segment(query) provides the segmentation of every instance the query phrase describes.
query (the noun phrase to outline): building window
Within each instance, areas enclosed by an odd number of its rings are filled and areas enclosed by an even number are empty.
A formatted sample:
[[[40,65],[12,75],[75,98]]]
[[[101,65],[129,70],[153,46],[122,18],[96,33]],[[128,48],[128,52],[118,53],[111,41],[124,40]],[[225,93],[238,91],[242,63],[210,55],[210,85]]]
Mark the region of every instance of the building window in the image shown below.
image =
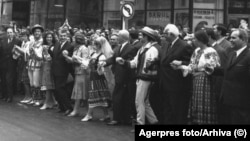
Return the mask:
[[[143,28],[141,27],[145,26],[145,19],[144,21],[145,17],[145,11],[135,11],[135,13],[133,17],[133,18],[128,21],[128,26],[129,28],[133,27],[138,28]]]
[[[208,27],[213,27],[211,26],[215,23],[221,23],[225,22],[222,20],[224,19],[223,15],[224,11],[223,9],[224,4],[224,0],[194,0],[193,7],[194,5],[193,14],[193,29],[197,29],[196,27],[200,25],[202,23],[206,23]]]
[[[104,0],[104,11],[119,11],[120,9],[120,0]]]
[[[189,27],[189,11],[187,10],[175,10],[174,14],[175,20],[174,18],[174,23],[177,25],[181,25],[183,27]]]
[[[174,0],[175,2],[175,9],[188,9],[189,7],[189,0]]]
[[[121,27],[121,23],[122,25],[121,20],[121,16],[120,11],[116,11],[118,12],[104,12],[104,16],[103,17],[104,21],[103,23],[104,27],[106,27],[107,29],[107,27],[116,29],[120,29]]]
[[[120,8],[121,4],[120,5],[120,0],[104,0],[104,9],[103,24],[105,28],[110,28],[121,29],[122,23],[122,17],[120,12]],[[136,0],[135,7],[135,13],[133,17],[133,18],[128,20],[128,27],[134,27],[139,28],[145,25],[145,0]]]
[[[150,10],[155,10],[158,9],[156,10],[163,9],[170,9],[171,7],[171,0],[147,0],[148,4],[147,2],[147,9]]]
[[[174,17],[174,23],[177,25],[181,25],[183,27],[190,27],[189,24],[189,0],[175,0]]]
[[[165,27],[167,23],[170,23],[170,18],[171,14],[170,10],[165,10],[167,11],[147,11],[147,26],[149,26],[155,28],[161,28]]]
[[[9,23],[12,19],[12,17],[13,3],[11,2],[2,2],[2,7],[3,7],[2,11],[1,24],[9,24]]]

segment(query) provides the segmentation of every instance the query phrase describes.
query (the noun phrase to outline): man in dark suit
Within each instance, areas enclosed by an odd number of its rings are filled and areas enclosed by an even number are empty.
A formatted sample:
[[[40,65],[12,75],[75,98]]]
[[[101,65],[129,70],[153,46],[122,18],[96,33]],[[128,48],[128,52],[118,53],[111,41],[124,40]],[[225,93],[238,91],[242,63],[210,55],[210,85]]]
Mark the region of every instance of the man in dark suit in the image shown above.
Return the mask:
[[[121,57],[127,60],[132,60],[135,55],[135,53],[133,53],[133,49],[129,42],[129,32],[126,30],[121,30],[118,35],[120,45],[118,49],[114,52],[114,54],[110,59],[109,57],[103,65],[107,66],[112,65],[114,66],[115,73],[114,71],[115,79],[115,86],[113,94],[113,120],[107,124],[110,125],[115,125],[123,123],[127,123],[130,122],[129,112],[129,108],[127,105],[127,101],[129,100],[128,93],[128,87],[131,77],[131,70],[120,64],[116,62],[116,57]]]
[[[110,40],[110,44],[112,48],[113,52],[117,52],[118,51],[120,46],[119,45],[118,38],[118,34],[112,34]],[[111,69],[111,70],[114,75],[115,69],[114,64],[113,66],[112,64]]]
[[[241,29],[236,29],[238,30],[233,31],[231,35],[231,40],[233,52],[230,55],[224,73],[224,79],[222,87],[222,92],[221,90],[223,104],[224,104],[226,108],[228,113],[224,120],[228,121],[227,125],[228,124],[250,124],[250,68],[250,50],[248,45],[247,47],[248,39],[248,35],[246,31]]]
[[[112,48],[112,50],[113,50],[119,46],[118,39],[118,34],[112,34],[110,38],[110,44]]]
[[[136,70],[135,68],[131,70],[131,77],[130,82],[128,87],[129,91],[129,98],[130,98],[128,102],[128,106],[130,107],[130,115],[133,120],[135,120],[136,116],[135,102],[136,88]],[[130,32],[129,30],[130,36],[130,41],[131,47],[135,50],[132,52],[136,53],[132,56],[135,56],[140,48],[142,47],[142,44],[138,37],[139,37],[139,32],[136,30],[131,30]]]
[[[209,45],[214,48],[217,52],[220,58],[220,69],[224,69],[228,60],[228,56],[229,54],[227,50],[226,50],[228,45],[230,44],[231,47],[231,43],[229,43],[226,40],[221,43],[224,47],[220,46],[216,41],[216,36],[214,30],[214,29],[207,28],[206,31],[209,37]],[[226,116],[225,113],[225,108],[224,108],[222,103],[220,100],[221,95],[221,91],[223,80],[223,76],[213,75],[212,76],[212,83],[214,84],[213,86],[213,90],[216,94],[217,103],[218,113],[218,120],[219,124],[225,124],[224,116]]]
[[[176,26],[172,24],[168,24],[165,28],[164,35],[169,43],[168,46],[162,48],[161,55],[160,65],[159,78],[160,92],[162,92],[164,107],[163,106],[164,118],[164,124],[187,124],[187,116],[188,104],[191,88],[191,81],[190,77],[183,77],[181,70],[176,70],[175,67],[179,65],[184,64],[188,65],[193,51],[194,49],[190,46],[184,41],[178,38],[179,34],[179,30]]]
[[[21,46],[21,41],[16,38],[12,28],[8,28],[7,31],[7,37],[2,39],[1,43],[0,44],[0,66],[1,74],[2,94],[2,98],[8,102],[12,102],[14,92],[16,84],[15,80],[17,73],[16,66],[17,68],[17,60],[13,59],[13,49],[15,45],[20,46]]]
[[[226,29],[225,25],[218,23],[219,24],[214,24],[213,27],[215,35],[216,41],[217,44],[225,50],[226,50],[226,52],[228,55],[231,51],[232,53],[231,44],[225,37],[227,33],[227,27]]]
[[[65,115],[68,115],[72,110],[71,102],[70,101],[70,97],[68,96],[67,83],[67,82],[69,75],[72,66],[66,61],[65,56],[65,55],[72,56],[73,52],[73,47],[67,40],[68,35],[67,30],[61,30],[60,32],[59,39],[60,37],[60,42],[56,43],[54,48],[53,51],[50,52],[53,58],[52,61],[52,73],[54,77],[55,81],[55,97],[58,102],[59,106],[59,112],[65,112]]]

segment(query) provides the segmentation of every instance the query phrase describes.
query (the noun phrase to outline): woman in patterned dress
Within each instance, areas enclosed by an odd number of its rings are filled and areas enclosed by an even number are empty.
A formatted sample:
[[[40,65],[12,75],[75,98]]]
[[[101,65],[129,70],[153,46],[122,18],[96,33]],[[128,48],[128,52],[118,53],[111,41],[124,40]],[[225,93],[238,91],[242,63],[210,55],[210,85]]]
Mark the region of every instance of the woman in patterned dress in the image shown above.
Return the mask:
[[[207,34],[204,30],[200,30],[195,33],[194,43],[197,47],[197,48],[192,55],[190,64],[187,66],[178,66],[180,67],[178,68],[183,70],[183,75],[185,76],[189,73],[193,75],[193,85],[192,96],[190,102],[188,113],[188,117],[190,125],[191,124],[216,124],[218,121],[217,116],[216,97],[215,93],[212,88],[211,74],[213,73],[214,69],[215,68],[220,66],[220,62],[219,57],[217,53],[212,47],[207,46],[209,39]]]
[[[42,110],[49,109],[53,108],[54,105],[56,105],[56,103],[55,99],[53,95],[53,91],[55,87],[54,84],[54,80],[51,71],[51,63],[52,59],[49,53],[48,52],[49,49],[53,48],[56,41],[55,42],[55,38],[53,32],[49,31],[45,34],[43,41],[44,39],[43,46],[43,52],[42,57],[43,55],[43,60],[41,82],[41,92],[42,90],[45,94],[45,100],[43,105],[40,109]]]
[[[90,76],[89,92],[88,103],[89,108],[87,114],[81,121],[87,121],[92,120],[93,116],[92,118],[94,108],[98,107],[102,107],[104,114],[104,118],[100,120],[105,120],[103,121],[110,119],[108,112],[108,102],[111,98],[110,92],[108,87],[108,83],[105,77],[104,72],[104,68],[99,66],[101,63],[106,60],[104,53],[106,54],[107,49],[103,45],[102,47],[101,38],[100,36],[99,38],[95,39],[93,49],[94,47],[95,52],[91,54],[91,58],[89,62]]]
[[[85,100],[87,99],[88,87],[88,68],[83,66],[82,63],[87,61],[89,56],[89,52],[88,48],[84,45],[85,43],[85,39],[84,35],[80,33],[76,33],[75,37],[76,41],[74,48],[73,56],[72,57],[66,56],[67,61],[73,63],[74,67],[74,71],[75,77],[73,90],[71,98],[75,100],[74,108],[73,110],[68,116],[72,117],[77,116],[79,115],[80,103],[81,100]]]
[[[29,57],[28,64],[28,75],[30,80],[31,90],[33,99],[34,100],[27,104],[34,104],[34,106],[38,106],[41,105],[42,98],[40,90],[40,83],[41,69],[43,61],[42,52],[43,52],[43,48],[42,44],[43,44],[42,32],[44,31],[43,27],[39,25],[35,25],[32,29],[32,32],[34,36],[34,41],[31,41],[29,48],[29,52],[28,53]]]

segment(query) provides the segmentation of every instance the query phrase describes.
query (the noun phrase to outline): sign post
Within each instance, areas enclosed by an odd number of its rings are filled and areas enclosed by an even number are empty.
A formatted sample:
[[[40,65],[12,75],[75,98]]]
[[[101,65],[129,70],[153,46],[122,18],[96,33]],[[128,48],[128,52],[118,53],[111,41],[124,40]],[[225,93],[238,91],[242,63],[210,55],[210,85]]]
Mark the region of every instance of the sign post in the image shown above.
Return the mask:
[[[121,2],[121,6],[120,10],[122,15],[122,29],[127,29],[128,27],[128,20],[132,18],[134,15],[135,10],[134,12],[134,6],[133,2],[129,1],[129,2],[125,0],[124,0],[122,1]]]

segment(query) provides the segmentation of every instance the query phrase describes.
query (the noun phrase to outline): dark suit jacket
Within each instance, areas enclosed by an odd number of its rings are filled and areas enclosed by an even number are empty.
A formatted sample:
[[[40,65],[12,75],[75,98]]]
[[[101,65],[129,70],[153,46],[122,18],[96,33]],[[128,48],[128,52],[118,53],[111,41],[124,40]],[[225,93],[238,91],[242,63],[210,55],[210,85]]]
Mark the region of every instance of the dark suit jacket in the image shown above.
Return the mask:
[[[220,44],[217,44],[222,47],[222,48],[226,50],[227,55],[231,53],[233,51],[231,47],[231,43],[227,40],[225,39],[224,38]]]
[[[228,58],[228,54],[225,48],[224,48],[217,44],[214,44],[216,45],[212,47],[217,51],[217,52],[220,58],[220,63],[222,68],[224,68],[227,62]]]
[[[221,47],[220,45],[216,44],[213,47],[216,51],[218,54],[220,58],[220,65],[222,65],[218,68],[215,69],[219,69],[224,70],[224,69],[226,66],[226,64],[228,60],[228,54],[227,50]],[[216,97],[218,100],[221,96],[221,89],[223,81],[223,76],[220,76],[212,74],[212,81],[213,91],[217,92],[216,93]]]
[[[13,71],[16,69],[17,61],[18,60],[13,59],[13,55],[12,51],[14,47],[14,45],[22,46],[21,45],[21,41],[19,39],[15,38],[14,37],[11,43],[8,43],[8,38],[6,37],[4,38],[3,38],[0,44],[0,67],[2,70]]]
[[[181,70],[174,70],[170,65],[170,63],[174,60],[178,60],[183,61],[184,66],[185,65],[188,65],[192,54],[194,50],[193,48],[184,41],[180,39],[178,39],[169,51],[167,51],[170,46],[168,45],[167,47],[163,47],[161,52],[160,71],[159,70],[160,83],[160,87],[165,89],[163,89],[163,91],[165,90],[173,92],[183,91],[183,88],[186,87],[186,78],[183,77],[182,72]]]
[[[116,57],[121,57],[125,60],[132,60],[135,55],[133,47],[128,43],[123,47],[122,52],[120,52],[121,46],[115,50],[114,51],[114,55],[110,58],[107,59],[106,62],[107,63],[106,66],[113,65],[115,72],[114,71],[115,78],[115,82],[118,83],[124,83],[122,84],[129,82],[129,81],[131,78],[131,70],[127,66],[116,63]]]
[[[54,76],[68,76],[69,72],[71,72],[72,68],[72,65],[68,63],[65,59],[65,58],[62,53],[64,51],[62,50],[67,50],[69,52],[69,56],[72,56],[73,52],[73,46],[68,42],[67,41],[61,49],[60,43],[57,42],[54,47],[54,48],[53,52],[49,51],[49,52],[51,55],[53,59],[52,60],[52,72]]]
[[[235,107],[240,108],[246,109],[250,109],[250,52],[249,45],[237,58],[235,62],[232,64],[230,64],[232,56],[232,54],[230,54],[227,65],[226,66],[224,74],[224,79],[221,92],[222,94],[222,99],[224,104]]]

